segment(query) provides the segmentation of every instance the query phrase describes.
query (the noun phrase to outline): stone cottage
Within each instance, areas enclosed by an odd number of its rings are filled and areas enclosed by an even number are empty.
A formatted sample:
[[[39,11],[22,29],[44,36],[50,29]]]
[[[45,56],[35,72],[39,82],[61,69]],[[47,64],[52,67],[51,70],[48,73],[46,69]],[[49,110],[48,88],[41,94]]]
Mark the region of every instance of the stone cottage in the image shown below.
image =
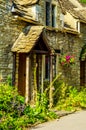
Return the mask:
[[[63,10],[65,10],[66,14],[64,16],[64,26],[74,30],[77,31],[78,34],[75,37],[75,35],[70,38],[68,39],[70,39],[70,43],[68,43],[69,49],[67,49],[65,46],[64,51],[67,51],[65,50],[66,48],[68,52],[68,50],[71,52],[75,55],[76,60],[76,64],[72,69],[70,72],[71,74],[69,75],[73,77],[70,77],[71,82],[72,80],[72,84],[74,83],[75,85],[79,85],[83,86],[84,85],[85,87],[86,82],[86,78],[85,65],[86,67],[85,59],[86,53],[85,55],[86,46],[85,48],[86,44],[86,30],[85,32],[86,28],[86,15],[85,17],[86,9],[86,5],[81,4],[78,0],[71,0],[73,1],[69,0],[70,1],[65,0],[61,0],[60,3],[62,6]],[[69,45],[70,44],[72,45]]]
[[[44,91],[44,81],[52,82],[53,78],[61,72],[62,72],[62,79],[70,85],[74,85],[78,86],[80,85],[85,85],[85,52],[84,48],[85,44],[85,39],[86,31],[85,33],[86,23],[86,19],[84,15],[86,11],[84,7],[76,0],[77,6],[73,5],[72,0],[15,0],[11,0],[3,1],[5,0],[0,0],[0,33],[1,31],[0,40],[0,71],[1,81],[6,81],[8,75],[12,76],[12,81],[13,85],[17,86],[20,94],[26,97],[26,102],[30,101],[31,102],[35,101],[37,91],[42,92]],[[64,54],[69,55],[74,55],[75,59],[75,65],[72,67],[62,67],[59,62],[59,58]],[[52,85],[50,88],[50,101],[52,105]],[[81,7],[80,9],[79,4]]]

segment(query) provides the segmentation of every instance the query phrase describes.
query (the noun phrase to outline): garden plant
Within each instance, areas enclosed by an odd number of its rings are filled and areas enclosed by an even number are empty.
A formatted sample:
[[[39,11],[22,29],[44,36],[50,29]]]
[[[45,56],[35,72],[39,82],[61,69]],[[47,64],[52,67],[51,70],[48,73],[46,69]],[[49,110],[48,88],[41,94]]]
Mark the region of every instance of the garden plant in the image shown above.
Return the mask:
[[[0,130],[22,130],[27,127],[32,125],[35,124],[41,123],[47,121],[51,119],[57,118],[56,114],[53,112],[49,110],[48,104],[48,100],[45,93],[44,92],[41,96],[41,94],[38,94],[36,104],[34,107],[32,107],[28,104],[25,104],[25,100],[24,97],[20,96],[17,91],[17,88],[15,87],[13,87],[7,84],[0,84]]]

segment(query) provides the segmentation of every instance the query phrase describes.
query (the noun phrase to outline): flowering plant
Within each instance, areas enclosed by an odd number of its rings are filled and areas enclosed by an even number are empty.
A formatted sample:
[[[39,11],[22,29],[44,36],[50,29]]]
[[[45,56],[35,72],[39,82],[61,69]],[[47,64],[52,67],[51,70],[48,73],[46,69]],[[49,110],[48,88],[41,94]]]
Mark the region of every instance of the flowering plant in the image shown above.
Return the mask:
[[[75,59],[73,55],[62,55],[60,58],[60,64],[63,66],[69,66],[75,64]]]

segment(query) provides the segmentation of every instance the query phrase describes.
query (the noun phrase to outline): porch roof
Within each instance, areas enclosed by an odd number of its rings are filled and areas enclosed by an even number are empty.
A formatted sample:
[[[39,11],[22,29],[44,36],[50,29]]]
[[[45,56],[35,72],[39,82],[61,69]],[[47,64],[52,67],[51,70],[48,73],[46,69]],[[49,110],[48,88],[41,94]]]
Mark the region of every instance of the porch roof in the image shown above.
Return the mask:
[[[44,27],[42,26],[31,26],[28,31],[29,32],[25,32],[28,34],[26,34],[22,32],[19,36],[17,40],[15,42],[11,49],[12,52],[23,53],[29,53],[34,47],[38,41],[40,37],[43,32]],[[45,39],[44,42],[45,43],[48,50],[50,51],[51,50],[49,46],[48,47],[48,42],[47,44]]]
[[[14,2],[18,3],[16,4],[25,5],[23,6],[28,5],[32,5],[37,3],[39,1],[37,0],[14,0]]]

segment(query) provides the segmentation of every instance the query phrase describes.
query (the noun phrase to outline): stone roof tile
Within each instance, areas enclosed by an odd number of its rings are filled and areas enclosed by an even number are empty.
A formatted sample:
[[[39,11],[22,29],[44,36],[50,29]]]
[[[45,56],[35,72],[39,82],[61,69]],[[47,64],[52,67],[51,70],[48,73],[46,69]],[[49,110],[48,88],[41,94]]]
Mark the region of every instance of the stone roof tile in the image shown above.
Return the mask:
[[[37,3],[39,1],[37,0],[15,0],[13,1],[20,5],[25,5],[23,6],[28,5],[32,5]]]
[[[19,36],[15,43],[14,44],[11,50],[12,52],[23,53],[27,53],[31,51],[31,50],[35,45],[42,32],[44,27],[42,26],[32,26],[29,31],[27,35],[26,35],[22,32]]]
[[[80,8],[76,5],[71,2],[73,0],[59,0],[60,2],[61,8],[65,10],[65,13],[67,11],[76,18],[82,20],[82,21],[86,21],[86,17],[85,16],[86,12],[86,8],[85,7],[81,5],[83,7],[81,8]],[[78,2],[78,1],[77,0],[77,2]]]

